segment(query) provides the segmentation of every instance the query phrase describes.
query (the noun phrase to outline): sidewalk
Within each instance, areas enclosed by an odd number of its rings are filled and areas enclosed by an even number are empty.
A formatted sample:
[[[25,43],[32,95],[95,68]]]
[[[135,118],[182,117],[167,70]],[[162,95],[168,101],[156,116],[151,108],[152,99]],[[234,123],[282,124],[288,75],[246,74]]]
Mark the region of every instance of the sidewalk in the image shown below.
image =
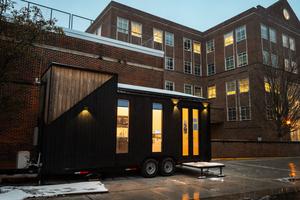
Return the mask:
[[[46,199],[69,200],[97,200],[112,199],[116,200],[121,199],[130,200],[134,199],[153,200],[151,199],[160,200],[172,199],[184,200],[193,199],[197,200],[201,199],[257,199],[269,195],[274,195],[300,191],[300,179],[297,179],[293,182],[287,181],[290,176],[300,177],[300,157],[292,158],[263,158],[252,160],[235,160],[217,161],[225,164],[224,172],[225,178],[218,178],[215,176],[208,176],[207,179],[196,179],[199,175],[199,170],[192,169],[187,167],[179,168],[174,176],[168,177],[158,177],[150,179],[143,178],[136,174],[105,178],[101,181],[109,191],[109,193],[101,194],[80,195],[51,198]],[[298,195],[295,199],[300,198]],[[44,198],[37,198],[40,200]]]

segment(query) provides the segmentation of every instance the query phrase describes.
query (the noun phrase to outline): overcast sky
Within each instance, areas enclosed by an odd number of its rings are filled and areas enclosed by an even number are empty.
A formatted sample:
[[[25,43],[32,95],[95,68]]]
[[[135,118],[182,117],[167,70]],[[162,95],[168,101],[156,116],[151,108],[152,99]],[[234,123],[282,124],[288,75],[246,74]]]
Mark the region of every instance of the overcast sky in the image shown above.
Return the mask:
[[[202,31],[204,31],[252,7],[259,5],[266,7],[276,2],[278,0],[116,0],[116,1],[127,5],[161,17],[187,26]],[[56,8],[64,11],[83,16],[88,18],[95,19],[104,8],[109,4],[110,0],[30,0],[33,2]],[[294,10],[299,19],[300,16],[300,0],[288,0],[288,1]],[[62,24],[67,22],[67,17],[59,14],[55,13],[55,16]],[[81,25],[85,22],[77,20],[77,29],[82,29]],[[44,14],[47,14],[46,10]]]

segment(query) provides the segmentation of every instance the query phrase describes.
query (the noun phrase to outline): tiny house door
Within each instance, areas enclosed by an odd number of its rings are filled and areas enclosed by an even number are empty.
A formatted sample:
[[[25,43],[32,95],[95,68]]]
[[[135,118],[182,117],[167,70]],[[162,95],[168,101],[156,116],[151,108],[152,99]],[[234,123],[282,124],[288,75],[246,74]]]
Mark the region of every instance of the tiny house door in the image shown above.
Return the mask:
[[[200,141],[198,140],[200,139],[199,132],[199,109],[198,109],[183,107],[182,110],[182,156],[185,157],[192,157],[199,156]]]

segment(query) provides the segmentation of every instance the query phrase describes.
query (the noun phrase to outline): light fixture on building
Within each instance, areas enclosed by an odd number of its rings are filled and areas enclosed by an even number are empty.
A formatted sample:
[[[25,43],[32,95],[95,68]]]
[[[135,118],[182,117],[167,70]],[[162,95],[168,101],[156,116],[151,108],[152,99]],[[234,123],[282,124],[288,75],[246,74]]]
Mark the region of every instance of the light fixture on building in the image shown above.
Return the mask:
[[[286,124],[289,125],[291,125],[291,120],[287,119],[289,120],[286,120]]]
[[[179,99],[172,99],[172,102],[174,106],[177,106],[179,101]]]

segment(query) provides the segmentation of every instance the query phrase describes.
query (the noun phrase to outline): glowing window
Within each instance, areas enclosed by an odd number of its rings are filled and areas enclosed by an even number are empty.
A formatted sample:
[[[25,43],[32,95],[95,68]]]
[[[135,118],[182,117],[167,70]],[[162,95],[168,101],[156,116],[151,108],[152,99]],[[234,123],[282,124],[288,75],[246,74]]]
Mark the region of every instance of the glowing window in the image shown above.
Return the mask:
[[[128,153],[128,145],[129,125],[129,101],[127,100],[120,99],[118,100],[117,117],[117,128],[116,149],[116,153]]]
[[[137,37],[142,37],[142,24],[135,22],[131,22],[131,35]]]
[[[226,94],[229,95],[235,95],[236,93],[236,81],[229,81],[231,82],[226,82]]]
[[[188,156],[189,154],[189,119],[188,121],[189,117],[188,118],[189,114],[189,113],[187,108],[183,108],[182,111],[182,155],[184,156]]]
[[[161,43],[163,42],[163,31],[155,28],[153,30],[153,36],[154,42]]]
[[[271,86],[267,79],[265,77],[264,81],[264,85],[265,89],[266,92],[270,93],[271,89]]]
[[[199,122],[198,111],[197,109],[193,109],[193,155],[199,155]]]
[[[249,79],[242,79],[240,80],[239,81],[239,92],[241,93],[245,93],[249,92]]]
[[[193,42],[193,52],[199,54],[201,54],[201,44],[198,42]]]
[[[162,129],[163,115],[163,111],[162,104],[157,103],[153,103],[152,106],[152,152],[161,152],[162,150]]]
[[[228,46],[233,44],[233,32],[231,32],[224,35],[224,46]]]
[[[216,85],[212,86],[209,86],[208,89],[208,98],[211,99],[212,98],[216,98]]]

